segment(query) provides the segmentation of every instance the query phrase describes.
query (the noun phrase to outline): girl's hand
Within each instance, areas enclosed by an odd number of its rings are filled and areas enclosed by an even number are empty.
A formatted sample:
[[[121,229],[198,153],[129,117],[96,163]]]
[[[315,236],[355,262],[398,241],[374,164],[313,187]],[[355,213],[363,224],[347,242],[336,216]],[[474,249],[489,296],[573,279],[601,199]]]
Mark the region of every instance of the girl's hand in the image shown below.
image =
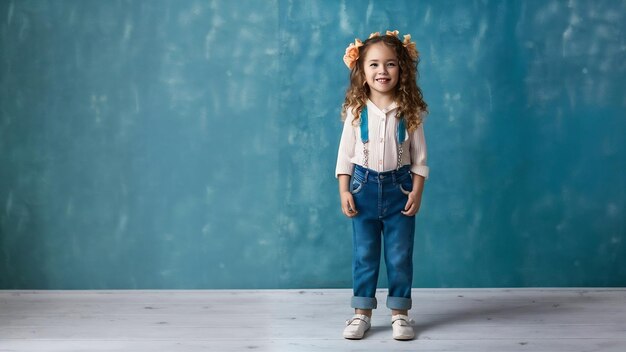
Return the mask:
[[[343,191],[345,192],[340,192],[341,204],[342,211],[344,215],[350,218],[351,218],[357,215],[358,213],[356,209],[352,195],[349,191]]]
[[[400,212],[404,215],[408,216],[412,216],[416,215],[419,210],[421,203],[421,192],[413,191],[409,193],[407,202],[404,208],[404,211]]]
[[[425,179],[424,177],[413,173],[413,187],[411,192],[409,193],[407,201],[403,211],[401,213],[407,216],[412,216],[416,215],[420,208]]]
[[[351,218],[357,215],[358,213],[355,206],[352,194],[349,190],[349,185],[351,177],[352,176],[345,174],[338,175],[339,187],[339,193],[341,202],[341,206],[343,214],[348,217]]]

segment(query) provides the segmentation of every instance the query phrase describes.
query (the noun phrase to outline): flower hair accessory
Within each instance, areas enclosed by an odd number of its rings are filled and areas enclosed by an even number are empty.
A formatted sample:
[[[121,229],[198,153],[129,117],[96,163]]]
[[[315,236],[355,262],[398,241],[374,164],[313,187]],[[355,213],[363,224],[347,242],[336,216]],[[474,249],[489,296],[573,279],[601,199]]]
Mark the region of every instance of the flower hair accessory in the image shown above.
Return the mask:
[[[346,48],[345,53],[343,60],[346,65],[349,69],[352,69],[355,65],[359,57],[359,47],[363,46],[363,44],[360,39],[356,38],[354,43],[350,43],[348,47]]]
[[[343,60],[346,65],[349,69],[353,69],[359,57],[359,48],[364,45],[360,39],[356,38],[354,43],[350,43],[348,47],[346,48]],[[419,56],[419,53],[416,48],[416,43],[411,41],[411,34],[407,34],[403,36],[402,43],[412,60],[416,60]],[[399,30],[389,31],[388,29],[384,35],[397,37],[399,39]],[[375,32],[370,34],[369,39],[381,36],[380,32]]]

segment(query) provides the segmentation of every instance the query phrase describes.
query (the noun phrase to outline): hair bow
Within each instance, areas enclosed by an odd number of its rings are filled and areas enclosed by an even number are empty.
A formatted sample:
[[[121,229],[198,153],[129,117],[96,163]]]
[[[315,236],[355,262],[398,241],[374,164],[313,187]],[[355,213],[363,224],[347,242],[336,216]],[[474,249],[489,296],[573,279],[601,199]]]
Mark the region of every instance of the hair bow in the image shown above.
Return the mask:
[[[407,35],[404,35],[403,45],[406,49],[408,53],[412,60],[416,60],[419,56],[419,53],[416,48],[416,44],[415,42],[411,42],[411,35],[409,34],[405,34]]]

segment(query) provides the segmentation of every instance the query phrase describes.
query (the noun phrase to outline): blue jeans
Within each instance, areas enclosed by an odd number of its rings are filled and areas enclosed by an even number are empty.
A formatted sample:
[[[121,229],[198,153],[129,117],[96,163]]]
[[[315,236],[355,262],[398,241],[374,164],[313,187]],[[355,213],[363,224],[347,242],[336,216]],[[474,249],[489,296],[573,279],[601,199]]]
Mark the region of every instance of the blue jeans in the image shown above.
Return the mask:
[[[387,270],[389,290],[387,300],[387,308],[406,311],[412,307],[411,293],[413,270],[412,258],[414,242],[415,216],[406,216],[401,213],[408,199],[407,195],[412,189],[412,179],[408,164],[398,170],[379,173],[356,164],[350,183],[350,188],[358,214],[353,219],[353,295],[351,303],[352,308],[373,309],[377,307],[375,295],[379,272],[381,252],[381,242],[384,242],[384,257]]]

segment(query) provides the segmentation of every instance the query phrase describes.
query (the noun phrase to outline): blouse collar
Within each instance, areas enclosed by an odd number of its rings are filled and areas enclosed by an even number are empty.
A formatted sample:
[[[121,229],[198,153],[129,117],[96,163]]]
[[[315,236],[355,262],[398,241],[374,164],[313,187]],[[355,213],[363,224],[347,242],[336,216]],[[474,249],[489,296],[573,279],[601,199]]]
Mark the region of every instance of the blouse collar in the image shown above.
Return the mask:
[[[368,109],[373,110],[382,114],[386,114],[394,110],[398,107],[396,102],[395,101],[385,108],[381,109],[375,105],[372,101],[368,99],[367,101],[367,105]]]

